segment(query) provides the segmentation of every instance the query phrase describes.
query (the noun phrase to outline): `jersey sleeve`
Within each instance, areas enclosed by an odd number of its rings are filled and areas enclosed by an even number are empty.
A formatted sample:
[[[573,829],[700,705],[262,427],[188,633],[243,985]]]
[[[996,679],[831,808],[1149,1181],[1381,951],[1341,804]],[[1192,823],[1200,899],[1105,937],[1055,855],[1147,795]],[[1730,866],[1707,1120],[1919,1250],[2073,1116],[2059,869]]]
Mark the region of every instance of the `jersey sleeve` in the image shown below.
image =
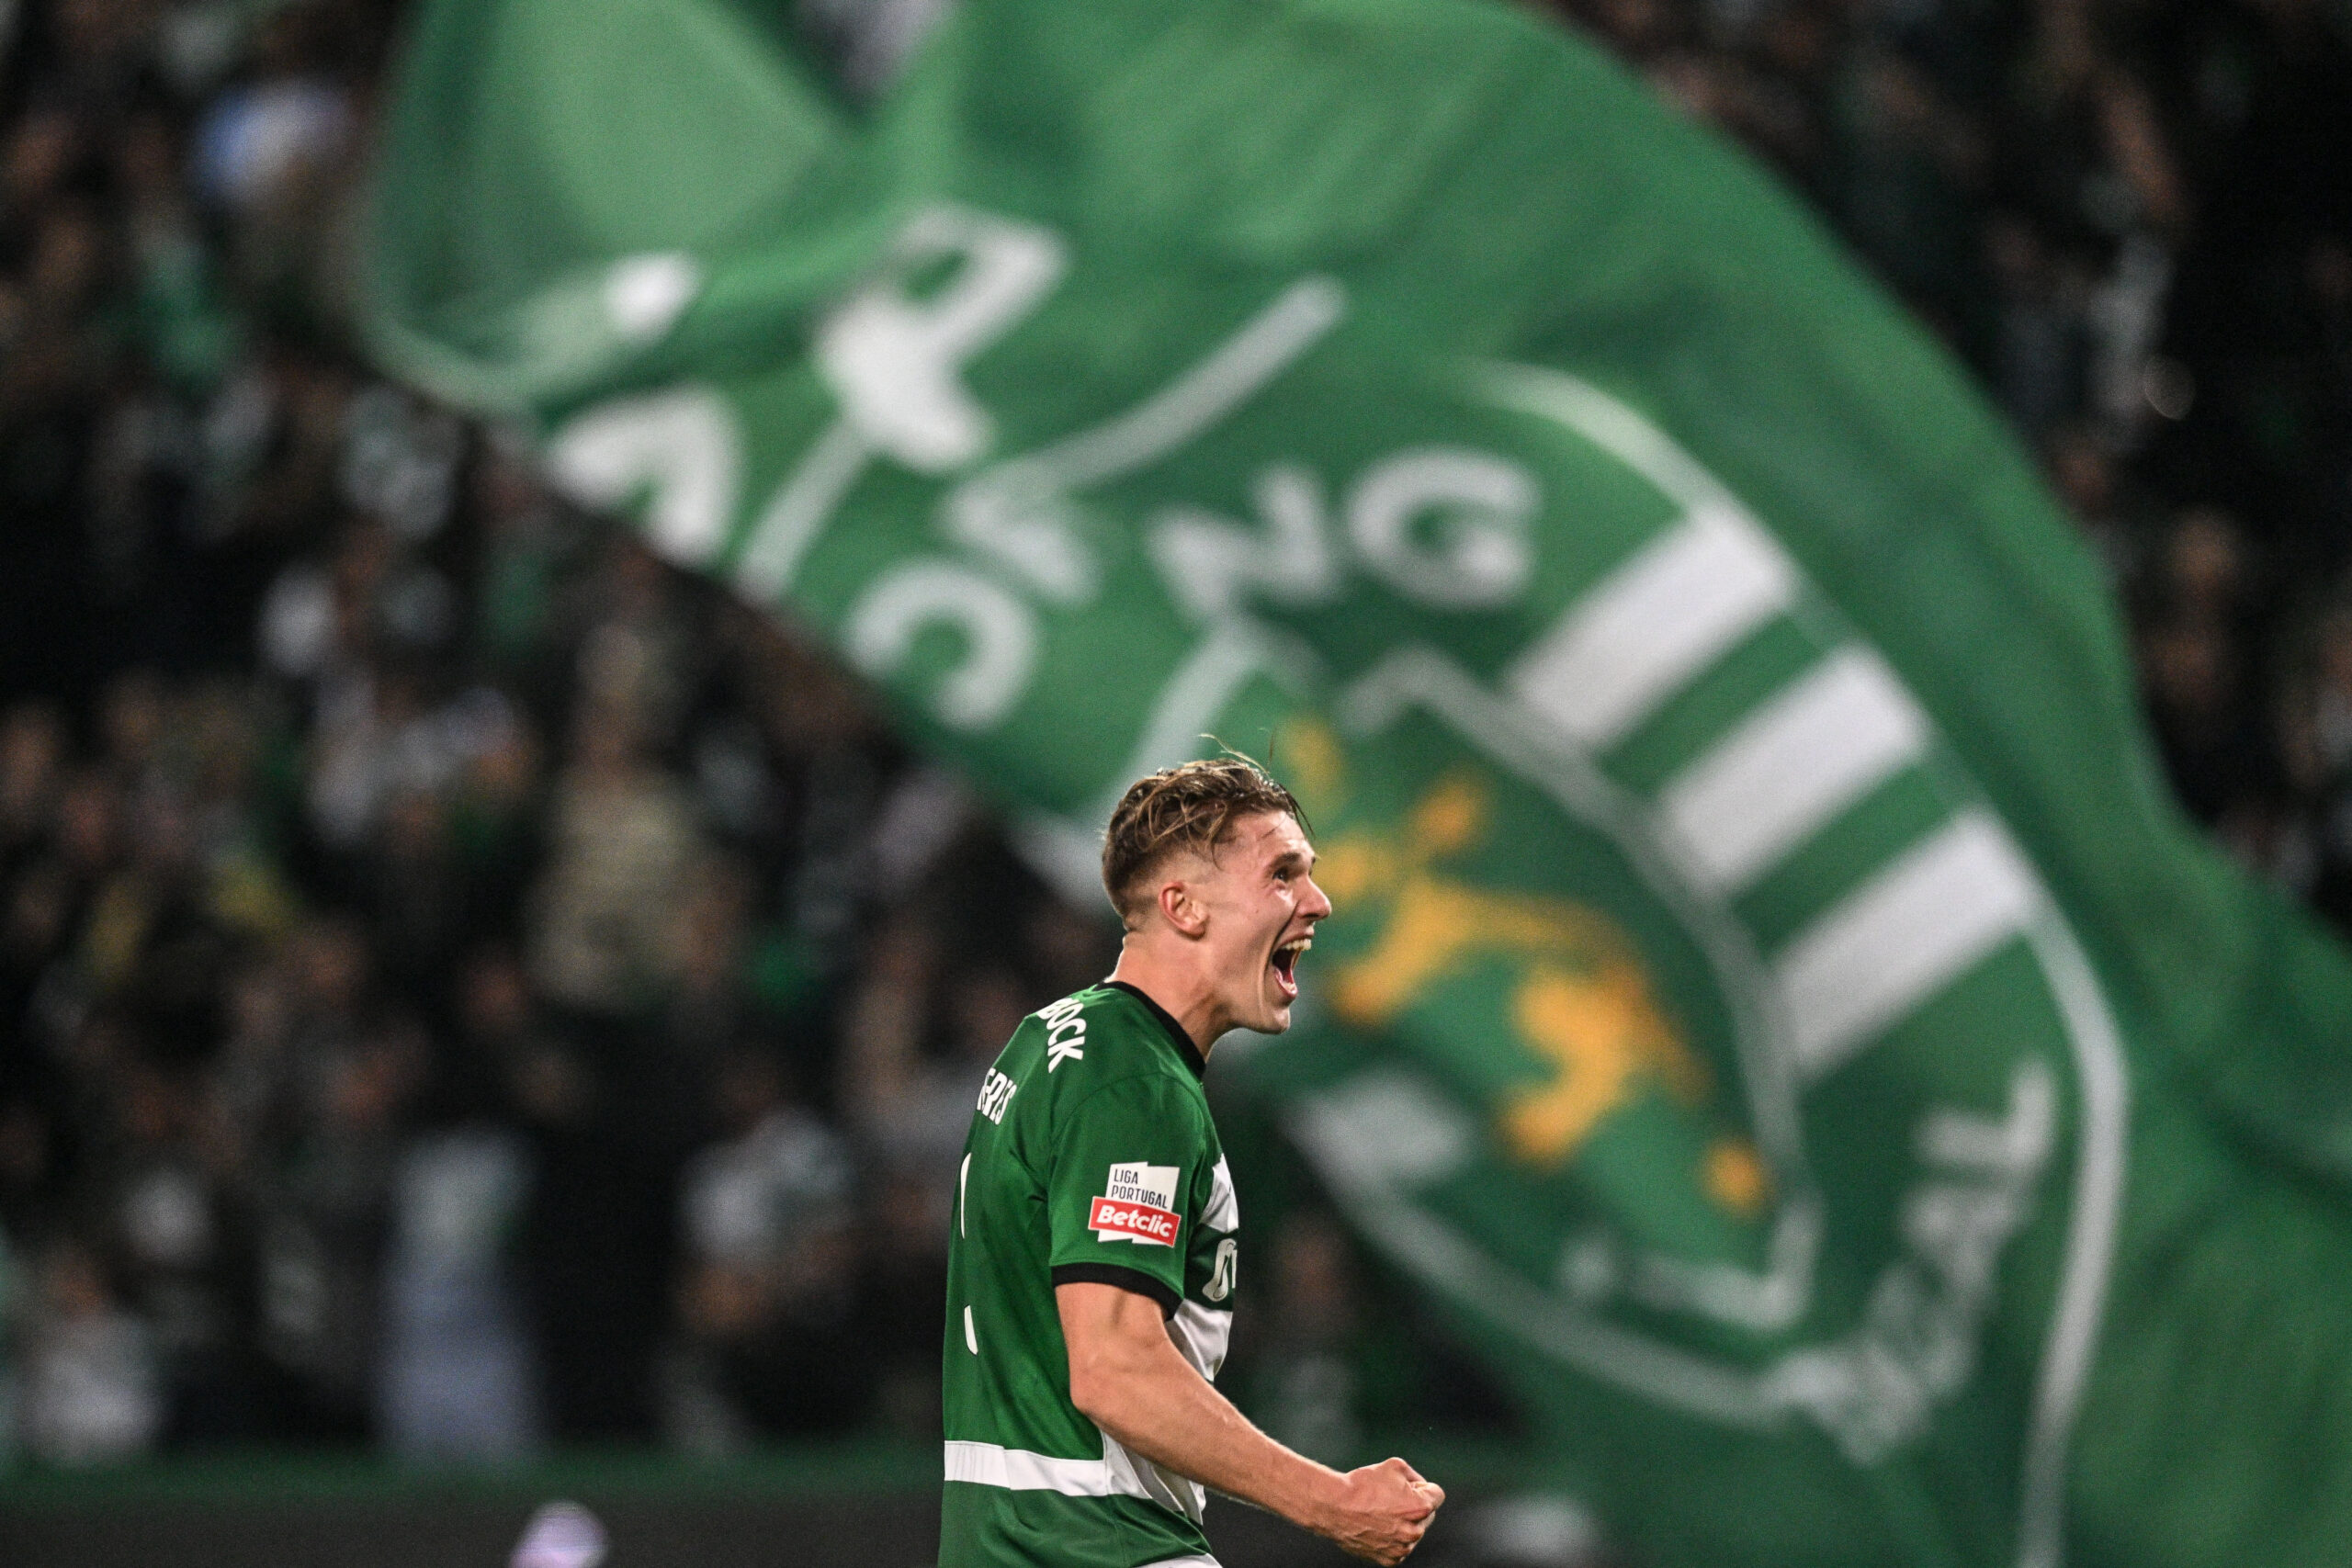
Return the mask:
[[[1046,1189],[1049,1213],[1051,1277],[1055,1285],[1081,1281],[1109,1283],[1149,1297],[1172,1314],[1182,1295],[1186,1246],[1199,1219],[1194,1176],[1211,1146],[1196,1097],[1169,1077],[1152,1073],[1114,1082],[1078,1103],[1056,1134]]]

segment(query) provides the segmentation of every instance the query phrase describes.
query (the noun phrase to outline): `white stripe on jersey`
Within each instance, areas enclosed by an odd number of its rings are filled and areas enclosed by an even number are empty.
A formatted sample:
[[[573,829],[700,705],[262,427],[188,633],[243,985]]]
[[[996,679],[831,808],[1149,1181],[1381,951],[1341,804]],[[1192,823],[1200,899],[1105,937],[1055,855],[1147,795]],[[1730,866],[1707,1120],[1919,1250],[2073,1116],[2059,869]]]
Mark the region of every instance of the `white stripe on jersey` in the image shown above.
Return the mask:
[[[1213,1170],[1212,1193],[1208,1204],[1202,1216],[1202,1223],[1211,1229],[1233,1233],[1238,1229],[1238,1206],[1235,1188],[1227,1160],[1221,1154]]]
[[[1207,1381],[1215,1381],[1227,1352],[1232,1316],[1231,1312],[1210,1309],[1188,1299],[1181,1302],[1178,1312],[1167,1323],[1170,1337],[1186,1361]]]
[[[1103,1461],[1059,1459],[989,1443],[951,1439],[944,1443],[944,1478],[949,1481],[989,1485],[1012,1490],[1046,1490],[1074,1496],[1147,1495],[1145,1489],[1130,1476]]]
[[[995,1486],[1010,1490],[1045,1490],[1073,1496],[1130,1495],[1143,1498],[1200,1522],[1206,1493],[1198,1483],[1129,1452],[1104,1435],[1104,1459],[1094,1461],[1062,1459],[984,1442],[951,1439],[944,1443],[944,1478],[948,1481]],[[1179,1565],[1194,1560],[1177,1559]]]

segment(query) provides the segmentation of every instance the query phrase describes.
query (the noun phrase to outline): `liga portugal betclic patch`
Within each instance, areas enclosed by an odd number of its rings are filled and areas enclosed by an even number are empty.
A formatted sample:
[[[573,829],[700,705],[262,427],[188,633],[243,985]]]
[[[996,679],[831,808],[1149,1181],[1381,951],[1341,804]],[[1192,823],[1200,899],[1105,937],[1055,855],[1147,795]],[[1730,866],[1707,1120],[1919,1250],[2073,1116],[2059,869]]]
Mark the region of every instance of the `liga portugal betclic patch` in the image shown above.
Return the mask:
[[[1101,1241],[1126,1240],[1143,1244],[1173,1247],[1182,1221],[1172,1206],[1179,1173],[1177,1167],[1117,1162],[1110,1166],[1105,1194],[1091,1200],[1088,1225]]]

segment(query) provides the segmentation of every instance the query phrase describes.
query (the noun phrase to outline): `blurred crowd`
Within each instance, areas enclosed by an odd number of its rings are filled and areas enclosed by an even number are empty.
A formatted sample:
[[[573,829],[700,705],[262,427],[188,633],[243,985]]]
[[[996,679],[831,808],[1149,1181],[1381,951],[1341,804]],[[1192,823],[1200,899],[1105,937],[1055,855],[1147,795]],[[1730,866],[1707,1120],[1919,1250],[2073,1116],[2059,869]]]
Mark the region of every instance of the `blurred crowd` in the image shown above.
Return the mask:
[[[0,1216],[16,1277],[15,1431],[24,1450],[61,1461],[180,1444],[281,1438],[374,1439],[402,1454],[514,1455],[551,1441],[652,1438],[720,1451],[763,1434],[932,1423],[946,1201],[976,1071],[1030,1009],[1104,972],[1113,934],[1043,894],[956,780],[914,765],[849,684],[767,622],[553,502],[518,453],[370,376],[340,346],[334,288],[354,172],[395,7],[67,0],[15,16],[0,177],[1,665],[16,699],[0,720]]]
[[[345,332],[353,192],[401,6],[398,0],[0,0],[0,1444],[58,1463],[218,1441],[366,1441],[411,1457],[508,1457],[564,1441],[650,1441],[718,1453],[777,1434],[934,1427],[943,1227],[977,1072],[1027,1010],[1105,972],[1116,933],[1035,879],[966,786],[904,751],[853,684],[783,630],[554,500],[520,450],[371,375]],[[1587,0],[1567,9],[1689,111],[1721,124],[1776,168],[1970,366],[2040,456],[2128,605],[2149,712],[2185,805],[2256,869],[2352,922],[2352,29],[2321,0]],[[1238,1382],[1278,1435],[1343,1458],[1385,1397],[1361,1372],[1397,1334],[1339,1229],[1306,1207],[1267,1245]]]

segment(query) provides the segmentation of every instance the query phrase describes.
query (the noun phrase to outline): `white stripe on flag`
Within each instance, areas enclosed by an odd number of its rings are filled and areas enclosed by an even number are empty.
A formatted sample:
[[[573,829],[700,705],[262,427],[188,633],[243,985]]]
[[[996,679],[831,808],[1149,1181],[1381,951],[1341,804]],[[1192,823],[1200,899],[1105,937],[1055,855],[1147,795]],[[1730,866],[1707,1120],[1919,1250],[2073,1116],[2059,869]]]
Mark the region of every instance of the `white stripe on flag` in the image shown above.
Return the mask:
[[[1849,647],[1835,652],[1758,710],[1668,785],[1660,799],[1661,814],[1690,851],[1694,870],[1725,892],[1737,891],[1923,750],[1928,729],[1923,714],[1880,660],[1861,649]]]
[[[2000,826],[1985,814],[1973,811],[1961,816],[1821,917],[1775,964],[1779,987],[1789,1016],[1797,1071],[1807,1081],[1820,1078],[2025,926],[2042,897],[2036,875]]]
[[[1792,602],[1798,583],[1793,565],[1754,520],[1727,506],[1706,506],[1694,511],[1577,600],[1505,673],[1511,693],[1568,739],[1586,748],[1602,748],[1621,738],[1718,655]]]

